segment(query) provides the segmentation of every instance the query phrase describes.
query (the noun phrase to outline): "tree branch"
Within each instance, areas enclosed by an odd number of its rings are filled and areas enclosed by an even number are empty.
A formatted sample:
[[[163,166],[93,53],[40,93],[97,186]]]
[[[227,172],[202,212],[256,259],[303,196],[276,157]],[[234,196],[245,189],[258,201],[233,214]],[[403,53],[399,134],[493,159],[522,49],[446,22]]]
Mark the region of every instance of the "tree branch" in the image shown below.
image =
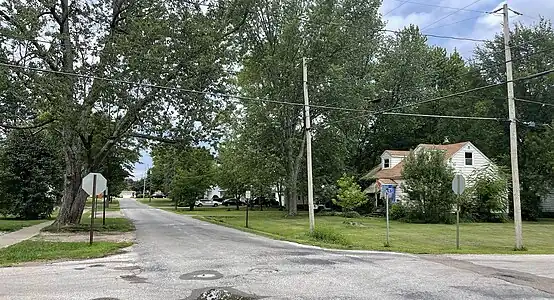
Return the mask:
[[[135,133],[131,133],[130,136],[133,137],[141,139],[151,140],[160,142],[165,143],[172,144],[176,144],[184,142],[186,142],[186,140],[182,139],[172,139],[161,137],[143,134],[134,132]]]
[[[39,57],[45,61],[51,69],[55,71],[59,71],[59,69],[55,63],[55,62],[51,57],[47,55],[47,53],[44,49],[38,42],[38,41],[32,39],[28,39],[31,43],[37,50]],[[0,16],[6,21],[14,26],[19,30],[21,34],[25,34],[26,32],[25,27],[16,22],[8,15],[4,12],[5,11],[0,10]]]
[[[0,124],[0,127],[6,129],[20,130],[29,129],[34,129],[43,127],[47,125],[56,121],[56,119],[49,119],[51,120],[44,121],[38,124],[25,126],[18,126],[6,124]]]

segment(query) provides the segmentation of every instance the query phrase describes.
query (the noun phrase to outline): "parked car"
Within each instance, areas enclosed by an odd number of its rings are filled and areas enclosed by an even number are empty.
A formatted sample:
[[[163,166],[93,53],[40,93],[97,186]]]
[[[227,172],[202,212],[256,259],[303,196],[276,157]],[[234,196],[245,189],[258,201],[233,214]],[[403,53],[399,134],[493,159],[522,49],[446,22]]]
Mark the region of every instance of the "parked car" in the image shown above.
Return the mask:
[[[154,198],[166,198],[166,197],[163,193],[159,192],[159,193],[157,192],[155,193],[153,193],[152,196]]]
[[[201,207],[206,206],[216,207],[222,205],[222,202],[216,201],[217,200],[201,199],[203,200],[198,200],[195,202],[195,206]]]
[[[241,200],[238,200],[234,198],[229,198],[231,199],[227,199],[222,202],[222,205],[227,206],[236,206],[238,201],[239,206],[247,205],[245,204],[247,203]]]

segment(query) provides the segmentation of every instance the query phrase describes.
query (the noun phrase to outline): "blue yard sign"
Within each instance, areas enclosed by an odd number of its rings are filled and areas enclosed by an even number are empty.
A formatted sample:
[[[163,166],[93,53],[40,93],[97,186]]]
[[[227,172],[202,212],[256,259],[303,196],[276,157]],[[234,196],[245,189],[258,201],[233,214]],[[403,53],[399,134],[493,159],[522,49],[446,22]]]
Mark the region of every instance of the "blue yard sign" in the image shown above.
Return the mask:
[[[382,189],[382,193],[385,197],[387,200],[388,198],[391,203],[396,203],[396,194],[395,196],[396,190],[396,186],[394,185],[387,184],[383,184],[381,188]]]

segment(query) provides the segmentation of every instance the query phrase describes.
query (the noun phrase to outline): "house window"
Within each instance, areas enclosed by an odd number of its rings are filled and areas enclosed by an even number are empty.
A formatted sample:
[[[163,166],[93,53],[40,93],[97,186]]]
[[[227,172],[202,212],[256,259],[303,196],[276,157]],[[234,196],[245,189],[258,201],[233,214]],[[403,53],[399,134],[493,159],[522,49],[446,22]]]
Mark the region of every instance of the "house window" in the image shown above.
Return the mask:
[[[383,168],[386,169],[390,168],[390,160],[388,159],[384,159],[384,164]]]
[[[465,152],[465,165],[469,165],[467,166],[473,165],[473,159],[472,152]]]

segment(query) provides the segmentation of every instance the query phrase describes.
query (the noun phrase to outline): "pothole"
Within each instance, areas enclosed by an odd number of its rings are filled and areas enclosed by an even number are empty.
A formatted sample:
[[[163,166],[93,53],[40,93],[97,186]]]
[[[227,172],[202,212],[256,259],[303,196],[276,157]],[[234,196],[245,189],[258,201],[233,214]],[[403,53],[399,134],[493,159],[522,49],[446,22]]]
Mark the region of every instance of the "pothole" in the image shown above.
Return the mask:
[[[271,268],[266,268],[262,267],[260,268],[256,268],[250,269],[250,272],[261,274],[271,274],[279,272],[279,270]]]
[[[121,278],[132,283],[147,283],[147,278],[142,277],[135,275],[121,275],[120,278]]]
[[[235,289],[226,287],[211,287],[213,288],[208,288],[193,290],[190,296],[182,300],[255,300],[264,298],[253,295],[251,295]]]
[[[83,267],[77,267],[73,269],[77,270],[85,270],[85,268]]]
[[[104,267],[106,265],[100,264],[94,264],[87,266],[90,268],[100,267]]]
[[[220,273],[214,270],[198,270],[200,271],[190,272],[192,273],[182,274],[179,278],[182,280],[214,280],[219,279],[223,277],[223,274]]]
[[[126,266],[124,267],[115,267],[112,269],[117,270],[127,271],[140,269],[140,267],[138,266]]]

